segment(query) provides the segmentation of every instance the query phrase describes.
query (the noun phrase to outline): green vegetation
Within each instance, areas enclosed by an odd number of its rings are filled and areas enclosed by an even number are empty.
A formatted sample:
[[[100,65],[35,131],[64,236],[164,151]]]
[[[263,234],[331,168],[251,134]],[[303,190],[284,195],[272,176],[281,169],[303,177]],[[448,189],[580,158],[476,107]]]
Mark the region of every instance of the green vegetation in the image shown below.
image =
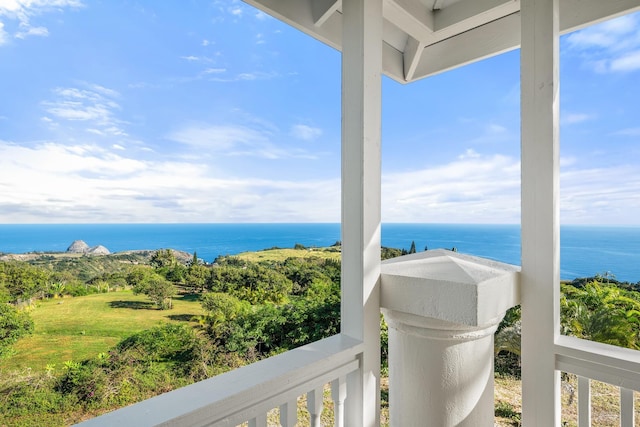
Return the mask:
[[[340,318],[340,246],[338,242],[330,248],[307,248],[299,244],[293,249],[275,249],[220,258],[212,265],[203,264],[196,255],[178,257],[176,251],[164,250],[112,260],[108,257],[66,257],[40,256],[25,262],[16,261],[0,262],[0,358],[0,403],[0,425],[63,425],[191,383],[242,365],[338,333]],[[562,284],[562,332],[584,338],[632,348],[640,348],[640,296],[636,285],[617,282],[612,275],[608,274]],[[508,312],[496,333],[496,370],[500,387],[511,388],[519,377],[520,331],[520,308],[516,307]],[[518,425],[520,407],[518,403],[499,396],[496,411],[497,418],[510,425]],[[381,318],[383,374],[387,369],[387,327]],[[413,241],[409,251],[382,247],[381,256],[385,259],[416,251]]]
[[[59,365],[68,360],[83,360],[107,351],[119,341],[129,336],[162,323],[184,323],[204,313],[197,296],[186,294],[181,295],[174,299],[173,309],[166,311],[156,310],[150,302],[142,295],[135,296],[131,291],[119,291],[91,295],[83,297],[42,300],[29,312],[35,324],[34,333],[30,336],[23,338],[13,346],[15,353],[12,357],[0,361],[0,367],[7,370],[20,370],[28,368],[41,371],[49,364]]]
[[[58,268],[55,259],[46,259],[51,264],[46,267],[20,262],[1,263],[0,293],[4,301],[18,303],[31,302],[24,311],[6,303],[1,304],[21,319],[33,319],[35,327],[32,335],[19,339],[13,328],[3,343],[14,354],[5,358],[0,366],[0,425],[65,425],[76,422],[84,417],[150,397],[241,365],[337,333],[339,325],[339,249],[321,250],[298,248],[295,257],[284,257],[276,251],[262,255],[257,263],[238,257],[220,258],[215,266],[202,265],[195,255],[186,262],[178,261],[172,251],[162,250],[151,255],[145,263],[127,263],[113,272],[97,269],[96,274],[82,281],[76,273],[89,271],[76,262],[70,271]],[[170,291],[161,291],[165,285]]]
[[[33,321],[26,312],[21,311],[14,307],[5,303],[0,303],[0,359],[11,353],[12,349],[11,346],[22,337],[29,334],[33,331],[34,325]]]

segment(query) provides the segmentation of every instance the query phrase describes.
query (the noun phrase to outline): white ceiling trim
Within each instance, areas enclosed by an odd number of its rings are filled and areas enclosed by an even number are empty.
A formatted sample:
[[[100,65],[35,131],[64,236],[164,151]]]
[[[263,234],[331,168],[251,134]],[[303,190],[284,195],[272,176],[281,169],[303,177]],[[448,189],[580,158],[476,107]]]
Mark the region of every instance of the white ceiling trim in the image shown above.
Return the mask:
[[[396,81],[406,83],[432,75],[488,57],[518,48],[520,44],[520,0],[463,0],[455,2],[435,1],[432,10],[420,0],[382,0],[384,18],[390,25],[387,39],[383,44],[383,72]],[[243,0],[246,2],[339,50],[342,44],[342,0]],[[614,17],[640,10],[640,0],[560,0],[560,31],[566,33]],[[404,42],[401,32],[407,34]]]

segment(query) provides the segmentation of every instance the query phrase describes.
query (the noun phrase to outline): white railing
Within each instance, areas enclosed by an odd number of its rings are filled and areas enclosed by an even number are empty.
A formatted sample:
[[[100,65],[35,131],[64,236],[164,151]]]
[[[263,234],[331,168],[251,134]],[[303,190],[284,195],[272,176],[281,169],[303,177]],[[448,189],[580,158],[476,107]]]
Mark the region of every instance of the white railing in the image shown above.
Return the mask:
[[[591,426],[591,380],[595,380],[619,387],[620,391],[620,427],[635,427],[634,391],[640,391],[640,352],[633,350],[598,343],[567,336],[559,336],[556,342],[556,369],[560,371],[578,375],[578,423],[580,427]]]
[[[271,409],[280,408],[280,424],[284,427],[295,426],[297,421],[297,398],[305,394],[312,427],[319,427],[323,404],[323,387],[330,382],[333,395],[335,426],[343,426],[342,406],[346,397],[346,375],[359,369],[363,343],[339,334],[258,362],[112,412],[79,424],[84,427],[99,426],[137,427],[144,426],[235,426],[247,422],[252,427],[267,427],[267,414]]]

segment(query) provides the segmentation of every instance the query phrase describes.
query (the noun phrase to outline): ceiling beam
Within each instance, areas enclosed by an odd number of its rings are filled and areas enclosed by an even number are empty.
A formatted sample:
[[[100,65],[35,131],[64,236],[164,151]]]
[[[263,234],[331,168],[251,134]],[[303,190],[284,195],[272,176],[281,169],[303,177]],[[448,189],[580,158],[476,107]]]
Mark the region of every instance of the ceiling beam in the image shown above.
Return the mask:
[[[559,6],[560,30],[562,35],[606,20],[633,12],[640,11],[640,2],[636,0],[561,0]]]
[[[483,24],[498,19],[516,12],[520,10],[520,0],[463,0],[450,5],[443,9],[434,11],[434,30],[438,33],[438,38],[442,39],[447,38]]]
[[[328,15],[322,26],[317,26],[313,12],[313,4],[316,0],[243,0],[247,3],[280,20],[306,33],[328,45],[341,51],[342,37],[342,20],[335,17],[339,14]]]
[[[407,33],[412,37],[427,44],[437,41],[433,35],[434,22],[433,21],[433,13],[418,0],[384,0],[383,5],[383,10],[384,18]]]
[[[441,9],[445,1],[446,0],[434,0],[432,9],[435,10]]]
[[[443,72],[472,62],[517,48],[520,42],[520,15],[517,13],[466,32],[434,44],[425,47],[420,58],[420,62],[416,68],[414,75],[414,80]]]
[[[336,12],[342,7],[342,0],[316,0],[312,2],[312,8],[313,18],[316,26],[321,26]]]
[[[520,48],[520,13],[518,12],[460,34],[424,48],[419,63],[413,76],[415,80],[430,76],[460,66],[515,49]],[[563,35],[602,21],[633,12],[640,11],[640,2],[636,0],[562,0],[559,5],[560,31]]]
[[[479,24],[454,7],[458,4],[472,9],[476,3],[484,6],[483,13],[500,15],[510,8],[520,4],[520,0],[463,0],[435,13],[430,21],[431,12],[418,0],[383,0],[385,19],[421,43],[407,42],[405,48],[411,49],[407,55],[387,43],[383,43],[383,72],[389,77],[401,83],[405,83],[432,75],[491,56],[518,48],[520,44],[520,19],[519,12],[514,13],[443,39],[454,28],[461,28]],[[323,25],[317,25],[314,16],[314,4],[319,0],[243,0],[257,8],[339,50],[342,44],[342,17],[339,11],[327,14]],[[560,32],[564,34],[607,19],[640,10],[640,0],[560,0]],[[412,8],[416,8],[418,17],[407,16]],[[327,5],[334,1],[334,5],[342,0],[327,0]],[[420,43],[427,46],[420,50]],[[449,15],[443,14],[449,8]],[[433,34],[431,28],[438,30]],[[438,28],[448,23],[447,27]]]
[[[403,64],[404,78],[407,82],[413,80],[414,75],[424,49],[425,44],[412,37],[409,37],[403,54]]]

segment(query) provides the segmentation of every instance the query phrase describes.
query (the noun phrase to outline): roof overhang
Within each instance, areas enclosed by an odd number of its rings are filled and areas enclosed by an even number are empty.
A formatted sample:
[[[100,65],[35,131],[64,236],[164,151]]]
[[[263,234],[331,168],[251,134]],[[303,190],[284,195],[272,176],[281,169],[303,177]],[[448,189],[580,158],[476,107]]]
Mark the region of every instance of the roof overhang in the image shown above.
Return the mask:
[[[384,29],[383,38],[383,74],[401,83],[407,83],[492,56],[518,48],[520,44],[520,0],[383,0]],[[270,15],[341,51],[342,43],[342,0],[243,0]],[[640,10],[640,0],[560,0],[560,29],[563,34],[607,19]]]

